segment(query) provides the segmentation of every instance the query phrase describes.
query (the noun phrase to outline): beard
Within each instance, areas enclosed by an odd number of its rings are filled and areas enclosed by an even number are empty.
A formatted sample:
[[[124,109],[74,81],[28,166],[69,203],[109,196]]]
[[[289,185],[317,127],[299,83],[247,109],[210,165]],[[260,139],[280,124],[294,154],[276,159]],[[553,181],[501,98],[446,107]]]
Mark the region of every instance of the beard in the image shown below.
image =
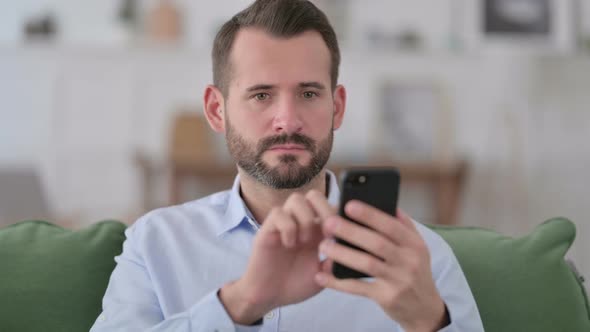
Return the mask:
[[[256,144],[249,143],[237,132],[226,117],[227,128],[226,133],[226,144],[232,157],[239,167],[259,182],[274,189],[294,189],[306,185],[321,172],[330,157],[333,141],[333,129],[331,128],[326,138],[317,143],[312,138],[298,133],[277,135],[263,138]],[[301,145],[312,154],[308,165],[302,165],[296,155],[287,153],[280,155],[278,165],[272,167],[263,160],[263,154],[275,145],[288,143]]]

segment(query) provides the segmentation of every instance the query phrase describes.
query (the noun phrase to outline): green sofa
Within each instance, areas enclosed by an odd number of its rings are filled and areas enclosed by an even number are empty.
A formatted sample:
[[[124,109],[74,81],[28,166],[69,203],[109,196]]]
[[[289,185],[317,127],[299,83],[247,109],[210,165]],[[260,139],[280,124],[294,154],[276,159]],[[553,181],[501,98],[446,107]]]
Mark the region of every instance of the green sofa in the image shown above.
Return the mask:
[[[564,218],[554,218],[540,225],[527,236],[520,238],[509,238],[492,231],[479,228],[459,227],[429,226],[447,240],[455,252],[465,273],[477,302],[486,331],[552,331],[590,331],[590,312],[582,278],[568,264],[564,257],[575,237],[575,225]],[[0,331],[88,331],[101,310],[101,299],[115,264],[113,257],[121,252],[126,225],[115,221],[103,221],[79,231],[67,230],[43,221],[26,221],[0,228]]]

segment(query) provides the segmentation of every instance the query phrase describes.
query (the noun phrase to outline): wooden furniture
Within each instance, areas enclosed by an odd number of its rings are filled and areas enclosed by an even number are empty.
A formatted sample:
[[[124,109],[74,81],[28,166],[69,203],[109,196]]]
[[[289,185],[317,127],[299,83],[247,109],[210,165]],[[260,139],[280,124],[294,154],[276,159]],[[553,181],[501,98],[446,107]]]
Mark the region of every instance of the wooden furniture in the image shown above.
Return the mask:
[[[435,220],[437,224],[449,225],[456,224],[457,217],[460,206],[460,198],[467,171],[467,165],[464,161],[447,164],[435,164],[431,163],[415,164],[373,161],[363,166],[393,166],[399,169],[404,183],[414,183],[426,185],[433,191],[435,199]],[[235,165],[203,162],[196,162],[188,160],[171,160],[169,165],[171,169],[170,203],[177,204],[190,199],[181,197],[181,183],[191,177],[211,180],[215,179],[225,184],[226,189],[230,187],[237,172]],[[343,168],[348,167],[359,166],[354,164],[340,163],[336,164],[329,164],[327,168],[338,174]]]
[[[177,204],[199,197],[183,197],[183,184],[190,179],[195,179],[211,192],[218,190],[230,188],[237,173],[236,165],[229,163],[220,163],[212,148],[214,143],[205,118],[194,110],[186,109],[175,116],[172,125],[167,160],[158,163],[141,154],[135,155],[135,162],[139,166],[142,176],[143,210],[148,211],[158,206],[151,202],[154,192],[153,180],[158,174],[167,173],[170,179],[169,198],[168,204]],[[463,161],[440,163],[412,163],[396,162],[389,160],[370,160],[362,165],[341,162],[328,164],[327,168],[338,174],[343,168],[358,166],[394,166],[400,170],[403,184],[415,184],[427,186],[433,194],[434,200],[434,223],[447,225],[456,224],[457,217],[460,206],[460,198],[467,171],[467,164]]]

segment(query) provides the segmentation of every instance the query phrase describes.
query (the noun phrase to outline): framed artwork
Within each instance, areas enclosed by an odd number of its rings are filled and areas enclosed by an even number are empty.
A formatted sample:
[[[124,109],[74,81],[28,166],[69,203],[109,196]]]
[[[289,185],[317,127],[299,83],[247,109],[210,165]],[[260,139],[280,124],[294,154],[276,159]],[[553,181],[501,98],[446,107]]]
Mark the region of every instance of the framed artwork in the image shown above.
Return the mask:
[[[441,86],[435,82],[413,81],[403,81],[383,80],[378,89],[379,114],[376,118],[378,135],[375,135],[375,144],[380,158],[408,162],[423,162],[448,161],[452,159],[453,139],[453,119],[447,98]]]
[[[470,10],[473,14],[472,27],[472,36],[467,36],[475,48],[485,50],[515,50],[542,53],[571,52],[575,47],[576,41],[574,20],[575,0],[476,0],[465,3],[474,7]]]
[[[483,32],[487,35],[505,35],[546,38],[550,38],[552,24],[556,17],[552,17],[552,10],[550,0],[484,0],[483,21]]]

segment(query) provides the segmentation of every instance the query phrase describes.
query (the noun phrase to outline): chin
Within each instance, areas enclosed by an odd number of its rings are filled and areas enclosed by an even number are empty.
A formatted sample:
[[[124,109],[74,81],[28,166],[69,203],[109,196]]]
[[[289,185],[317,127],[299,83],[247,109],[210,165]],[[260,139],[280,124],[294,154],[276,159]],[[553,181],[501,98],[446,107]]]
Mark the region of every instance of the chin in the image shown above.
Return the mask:
[[[305,167],[306,166],[301,164],[297,161],[289,162],[278,161],[278,162],[272,165],[270,165],[270,168],[278,170],[287,170],[301,168]]]

